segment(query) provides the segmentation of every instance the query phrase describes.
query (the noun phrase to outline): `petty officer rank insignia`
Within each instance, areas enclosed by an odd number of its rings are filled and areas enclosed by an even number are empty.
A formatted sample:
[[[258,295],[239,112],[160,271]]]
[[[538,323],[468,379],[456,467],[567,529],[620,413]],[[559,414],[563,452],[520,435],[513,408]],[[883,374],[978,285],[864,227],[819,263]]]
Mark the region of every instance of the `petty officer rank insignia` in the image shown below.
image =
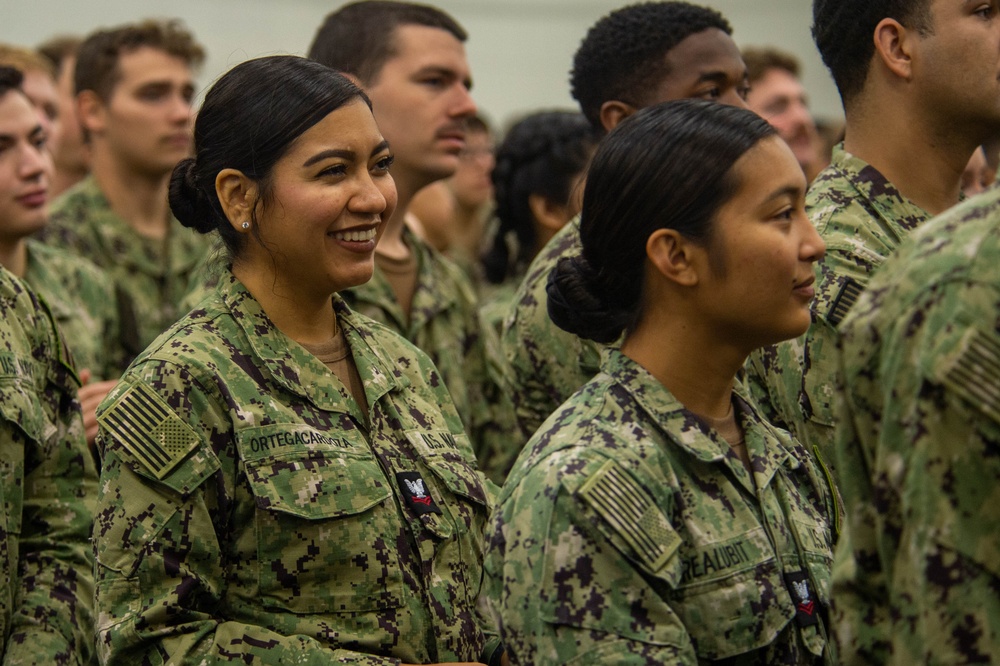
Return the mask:
[[[419,472],[400,472],[396,474],[397,483],[408,505],[418,515],[432,513],[443,514],[427,491],[426,485]]]
[[[803,571],[785,573],[784,577],[787,589],[790,593],[796,608],[795,622],[801,627],[806,627],[818,624],[821,605],[819,600],[815,598],[811,590],[807,574]]]

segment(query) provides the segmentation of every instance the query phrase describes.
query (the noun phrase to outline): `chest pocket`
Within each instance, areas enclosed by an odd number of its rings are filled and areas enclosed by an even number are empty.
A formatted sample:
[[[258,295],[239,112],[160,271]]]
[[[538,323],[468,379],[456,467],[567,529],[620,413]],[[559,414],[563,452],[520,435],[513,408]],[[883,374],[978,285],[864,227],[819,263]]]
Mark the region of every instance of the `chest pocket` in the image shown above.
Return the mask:
[[[256,503],[255,522],[260,591],[265,605],[300,613],[327,613],[373,611],[403,606],[403,579],[397,553],[401,527],[389,484],[375,458],[367,452],[296,448],[290,451],[246,463],[246,475]]]

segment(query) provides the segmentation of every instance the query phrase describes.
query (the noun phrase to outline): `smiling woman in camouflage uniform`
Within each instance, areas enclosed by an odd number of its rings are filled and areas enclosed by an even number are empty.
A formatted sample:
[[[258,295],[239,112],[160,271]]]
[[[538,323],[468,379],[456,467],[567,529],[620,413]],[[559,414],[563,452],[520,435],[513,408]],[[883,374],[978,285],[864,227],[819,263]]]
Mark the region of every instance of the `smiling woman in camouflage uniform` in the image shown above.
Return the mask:
[[[491,500],[445,386],[428,358],[398,335],[350,310],[335,292],[370,279],[376,241],[396,202],[389,148],[376,127],[366,96],[346,79],[316,62],[285,56],[249,61],[231,70],[208,94],[195,128],[196,156],[177,165],[171,185],[171,206],[179,221],[202,232],[218,230],[233,259],[213,295],[169,330],[134,362],[99,413],[105,460],[95,531],[99,606],[98,651],[103,661],[119,663],[346,663],[366,665],[490,660],[500,640],[486,636],[474,611],[481,578],[482,533]]]
[[[622,348],[605,355],[602,371],[558,409],[531,439],[507,480],[496,511],[486,561],[489,595],[513,664],[698,664],[731,659],[736,664],[830,664],[825,614],[830,573],[834,490],[807,452],[785,432],[766,423],[735,376],[754,347],[801,334],[808,327],[813,264],[825,249],[804,213],[805,179],[790,150],[764,121],[746,110],[691,100],[649,107],[621,123],[599,148],[588,176],[581,221],[582,255],[562,259],[549,280],[549,313],[555,323],[572,333],[604,343],[626,334]]]

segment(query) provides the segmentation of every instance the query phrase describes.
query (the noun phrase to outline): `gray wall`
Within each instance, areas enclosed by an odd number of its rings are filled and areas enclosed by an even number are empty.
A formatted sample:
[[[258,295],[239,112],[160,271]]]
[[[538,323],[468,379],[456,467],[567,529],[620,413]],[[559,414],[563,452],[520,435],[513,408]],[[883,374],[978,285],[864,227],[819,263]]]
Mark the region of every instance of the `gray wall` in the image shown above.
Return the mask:
[[[344,3],[318,0],[175,0],[169,3],[145,0],[0,0],[0,41],[31,46],[57,33],[85,34],[95,28],[148,17],[180,17],[208,49],[208,58],[198,82],[205,87],[230,67],[250,57],[284,53],[303,54],[324,15]],[[631,0],[437,0],[436,4],[453,14],[469,31],[468,53],[475,80],[474,95],[483,112],[502,125],[514,116],[539,107],[576,107],[568,92],[568,73],[573,53],[589,26],[605,13]],[[797,54],[802,60],[815,114],[834,118],[842,116],[836,91],[810,38],[811,4],[808,0],[702,0],[723,12],[734,26],[734,38],[740,46],[773,44]]]

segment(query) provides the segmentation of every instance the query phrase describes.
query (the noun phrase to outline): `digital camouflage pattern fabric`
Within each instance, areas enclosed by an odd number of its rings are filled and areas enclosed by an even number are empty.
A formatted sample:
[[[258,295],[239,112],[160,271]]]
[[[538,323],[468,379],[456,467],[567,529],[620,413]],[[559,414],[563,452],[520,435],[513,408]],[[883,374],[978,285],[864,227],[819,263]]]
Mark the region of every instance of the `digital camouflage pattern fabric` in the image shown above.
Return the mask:
[[[727,664],[833,664],[827,645],[825,619],[831,562],[833,497],[831,486],[807,452],[786,433],[763,422],[744,389],[738,387],[736,404],[753,470],[753,479],[729,444],[686,409],[648,372],[616,350],[610,352],[600,373],[551,416],[525,447],[503,489],[492,522],[486,559],[488,603],[499,622],[512,664],[556,665],[613,663],[622,665],[699,664],[725,659]]]
[[[561,229],[534,259],[513,299],[514,304],[503,325],[501,349],[510,367],[513,384],[513,398],[518,420],[525,436],[529,438],[555,410],[599,371],[603,346],[562,330],[548,316],[546,287],[549,274],[563,256],[573,256],[582,252],[578,216]]]
[[[40,235],[43,241],[52,246],[67,249],[91,261],[106,272],[127,298],[123,300],[123,307],[133,312],[122,312],[126,350],[130,360],[179,318],[181,302],[191,287],[192,276],[211,249],[211,240],[171,219],[167,240],[162,241],[144,237],[137,233],[113,211],[91,175],[53,201],[49,223]]]
[[[843,349],[839,360],[846,387],[839,414],[836,443],[847,522],[836,555],[833,591],[837,639],[845,663],[912,664],[994,663],[1000,651],[1000,462],[1000,216],[1000,189],[967,201],[923,226],[878,272],[841,327]]]
[[[97,558],[98,653],[107,663],[274,663],[386,665],[478,660],[500,640],[485,634],[475,608],[482,577],[483,532],[495,490],[476,469],[473,453],[439,375],[425,355],[388,329],[350,311],[337,296],[333,304],[364,384],[370,410],[365,414],[336,377],[317,359],[276,329],[253,297],[228,271],[220,280],[217,295],[189,314],[137,359],[99,410],[104,460],[95,530]]]
[[[406,244],[418,257],[419,270],[416,290],[413,296],[409,321],[397,302],[390,283],[376,266],[372,279],[365,284],[344,291],[342,295],[351,308],[386,326],[408,340],[431,358],[451,396],[473,445],[482,468],[495,481],[500,483],[520,448],[521,438],[512,405],[509,371],[500,356],[496,336],[480,320],[476,297],[468,279],[457,266],[407,229],[403,233]]]
[[[109,379],[119,376],[127,364],[122,338],[122,331],[115,289],[109,277],[89,261],[67,251],[47,246],[31,239],[27,244],[27,264],[24,280],[47,303],[60,332],[70,348],[77,369],[89,369],[93,380]]]
[[[835,395],[838,376],[836,363],[837,327],[849,311],[868,282],[872,272],[894,252],[910,233],[929,218],[928,213],[907,199],[877,170],[838,146],[834,151],[831,165],[820,174],[811,186],[806,197],[807,212],[826,244],[826,255],[816,266],[815,298],[812,305],[812,323],[805,336],[756,351],[748,359],[749,385],[768,419],[786,428],[832,467],[835,418]]]
[[[79,382],[48,311],[26,286],[0,267],[0,483],[0,559],[3,569],[0,598],[0,652],[3,664],[89,664],[93,655],[93,561],[89,539],[96,485],[95,462],[86,445],[77,394]]]

